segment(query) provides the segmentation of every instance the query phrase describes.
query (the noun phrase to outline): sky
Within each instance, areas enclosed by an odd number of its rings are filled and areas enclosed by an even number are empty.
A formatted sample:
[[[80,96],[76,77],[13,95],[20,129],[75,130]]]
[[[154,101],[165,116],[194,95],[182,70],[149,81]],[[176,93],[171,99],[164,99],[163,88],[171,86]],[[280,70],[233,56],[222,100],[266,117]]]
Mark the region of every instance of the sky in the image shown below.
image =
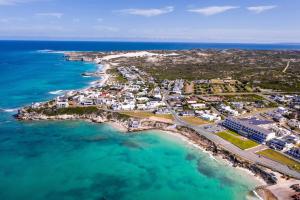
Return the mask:
[[[0,39],[43,40],[106,40],[129,41],[173,41],[186,42],[259,43],[300,43],[300,0],[294,0],[150,0],[53,0],[0,0]]]

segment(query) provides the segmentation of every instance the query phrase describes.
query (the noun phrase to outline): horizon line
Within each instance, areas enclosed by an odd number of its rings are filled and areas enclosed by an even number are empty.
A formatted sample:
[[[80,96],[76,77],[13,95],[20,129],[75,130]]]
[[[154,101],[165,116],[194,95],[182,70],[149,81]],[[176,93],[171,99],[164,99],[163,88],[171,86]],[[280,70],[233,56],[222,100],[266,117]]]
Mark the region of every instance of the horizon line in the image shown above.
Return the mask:
[[[0,39],[1,42],[6,41],[16,41],[31,42],[29,41],[36,42],[111,42],[130,43],[176,43],[195,44],[242,44],[253,45],[257,44],[262,45],[264,44],[269,45],[300,45],[300,42],[221,42],[213,41],[209,42],[201,41],[174,41],[152,40],[122,40],[116,39],[106,40],[104,39],[96,40],[82,39],[84,40],[70,39]]]

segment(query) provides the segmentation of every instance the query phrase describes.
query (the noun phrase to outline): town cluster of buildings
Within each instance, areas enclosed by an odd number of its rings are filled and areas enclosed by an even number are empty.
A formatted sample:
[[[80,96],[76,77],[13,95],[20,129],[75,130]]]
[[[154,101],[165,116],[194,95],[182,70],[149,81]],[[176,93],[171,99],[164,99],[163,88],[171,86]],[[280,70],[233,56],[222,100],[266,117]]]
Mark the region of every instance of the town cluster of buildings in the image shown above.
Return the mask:
[[[55,102],[57,108],[66,108],[72,106],[97,106],[116,111],[127,111],[136,110],[152,112],[156,114],[171,114],[164,101],[167,100],[168,104],[181,116],[190,116],[199,118],[208,121],[220,121],[222,116],[228,117],[222,122],[223,126],[236,132],[243,136],[260,143],[268,145],[269,147],[285,153],[297,159],[300,159],[300,140],[298,135],[294,134],[292,129],[296,129],[300,127],[300,123],[295,113],[299,113],[300,105],[300,97],[296,95],[273,95],[269,97],[273,100],[288,107],[279,107],[275,110],[264,114],[264,119],[252,117],[250,118],[238,118],[236,117],[249,111],[249,106],[256,106],[257,102],[229,101],[231,102],[224,101],[224,97],[220,96],[200,96],[186,95],[184,91],[185,81],[180,79],[170,81],[165,79],[158,85],[153,78],[146,73],[133,66],[127,67],[117,67],[118,73],[126,80],[125,82],[113,81],[101,86],[97,86],[78,91],[70,91],[63,96],[57,97]],[[132,126],[138,126],[135,121]],[[164,95],[167,99],[162,99]]]
[[[97,106],[112,110],[119,111],[141,110],[154,112],[161,113],[167,113],[167,109],[165,104],[162,100],[162,96],[161,91],[159,87],[150,88],[149,81],[152,81],[151,77],[148,77],[146,73],[142,72],[133,66],[134,67],[119,67],[118,70],[121,75],[127,80],[125,83],[116,82],[112,82],[107,85],[103,86],[97,86],[82,90],[69,92],[62,96],[56,98],[56,107],[61,108],[65,108],[71,106]]]
[[[196,97],[193,97],[175,94],[171,94],[169,97],[168,102],[171,107],[179,114],[177,115],[184,116],[197,117],[204,120],[209,121],[216,121],[221,120],[221,115],[216,112],[215,112],[211,109],[210,104],[208,104],[204,102],[200,99]]]

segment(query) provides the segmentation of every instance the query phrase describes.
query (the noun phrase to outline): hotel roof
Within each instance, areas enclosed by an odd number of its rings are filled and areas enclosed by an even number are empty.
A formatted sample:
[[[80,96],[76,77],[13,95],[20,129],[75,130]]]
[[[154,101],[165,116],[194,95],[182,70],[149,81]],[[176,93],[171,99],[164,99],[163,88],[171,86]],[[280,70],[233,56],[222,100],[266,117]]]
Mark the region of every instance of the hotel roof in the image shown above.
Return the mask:
[[[247,119],[248,118],[239,119],[231,117],[227,118],[227,119],[235,122],[245,127],[250,128],[259,132],[263,134],[268,135],[271,133],[272,133],[272,131],[262,128],[257,125],[260,123],[255,123],[256,121],[256,119],[254,123],[253,122],[253,118]]]
[[[255,126],[262,125],[275,123],[273,121],[260,119],[255,117],[251,117],[253,118],[242,118],[239,120],[244,121],[246,121],[248,124],[257,125]]]

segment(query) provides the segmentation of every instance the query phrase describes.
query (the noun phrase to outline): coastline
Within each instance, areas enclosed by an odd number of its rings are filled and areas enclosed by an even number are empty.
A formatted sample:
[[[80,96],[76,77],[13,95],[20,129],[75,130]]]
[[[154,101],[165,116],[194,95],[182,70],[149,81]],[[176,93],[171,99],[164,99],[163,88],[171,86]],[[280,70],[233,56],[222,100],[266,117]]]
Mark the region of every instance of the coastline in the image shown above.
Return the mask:
[[[151,125],[148,127],[141,129],[131,129],[123,124],[127,124],[127,121],[120,121],[119,117],[107,119],[109,118],[99,117],[95,118],[88,116],[60,115],[50,118],[41,116],[41,118],[33,119],[29,120],[84,120],[97,123],[106,123],[115,128],[121,132],[126,133],[131,132],[135,132],[139,133],[140,131],[149,130],[154,130],[161,131],[165,133],[179,138],[184,141],[188,144],[208,154],[212,158],[218,162],[220,161],[231,166],[236,168],[250,175],[259,183],[258,187],[255,191],[261,198],[266,199],[273,199],[272,194],[275,199],[282,199],[280,194],[276,194],[277,198],[274,195],[274,188],[276,191],[276,187],[270,189],[267,182],[262,178],[249,169],[248,163],[245,168],[244,164],[240,165],[239,161],[240,162],[245,162],[239,160],[236,166],[236,159],[241,159],[236,157],[233,155],[224,155],[225,150],[220,151],[219,147],[214,144],[202,144],[198,140],[203,140],[200,136],[197,140],[190,137],[183,131],[175,128],[169,128],[169,125],[165,127],[157,127],[157,122],[154,122],[155,125]],[[109,80],[110,76],[106,71],[111,68],[111,63],[107,62],[98,67],[97,72],[101,72],[101,79],[93,82],[87,88],[94,86],[103,86]],[[98,65],[100,65],[99,61],[95,59],[93,62]],[[279,186],[279,183],[275,185]],[[217,150],[217,153],[214,151]],[[62,52],[65,54],[66,52]]]

